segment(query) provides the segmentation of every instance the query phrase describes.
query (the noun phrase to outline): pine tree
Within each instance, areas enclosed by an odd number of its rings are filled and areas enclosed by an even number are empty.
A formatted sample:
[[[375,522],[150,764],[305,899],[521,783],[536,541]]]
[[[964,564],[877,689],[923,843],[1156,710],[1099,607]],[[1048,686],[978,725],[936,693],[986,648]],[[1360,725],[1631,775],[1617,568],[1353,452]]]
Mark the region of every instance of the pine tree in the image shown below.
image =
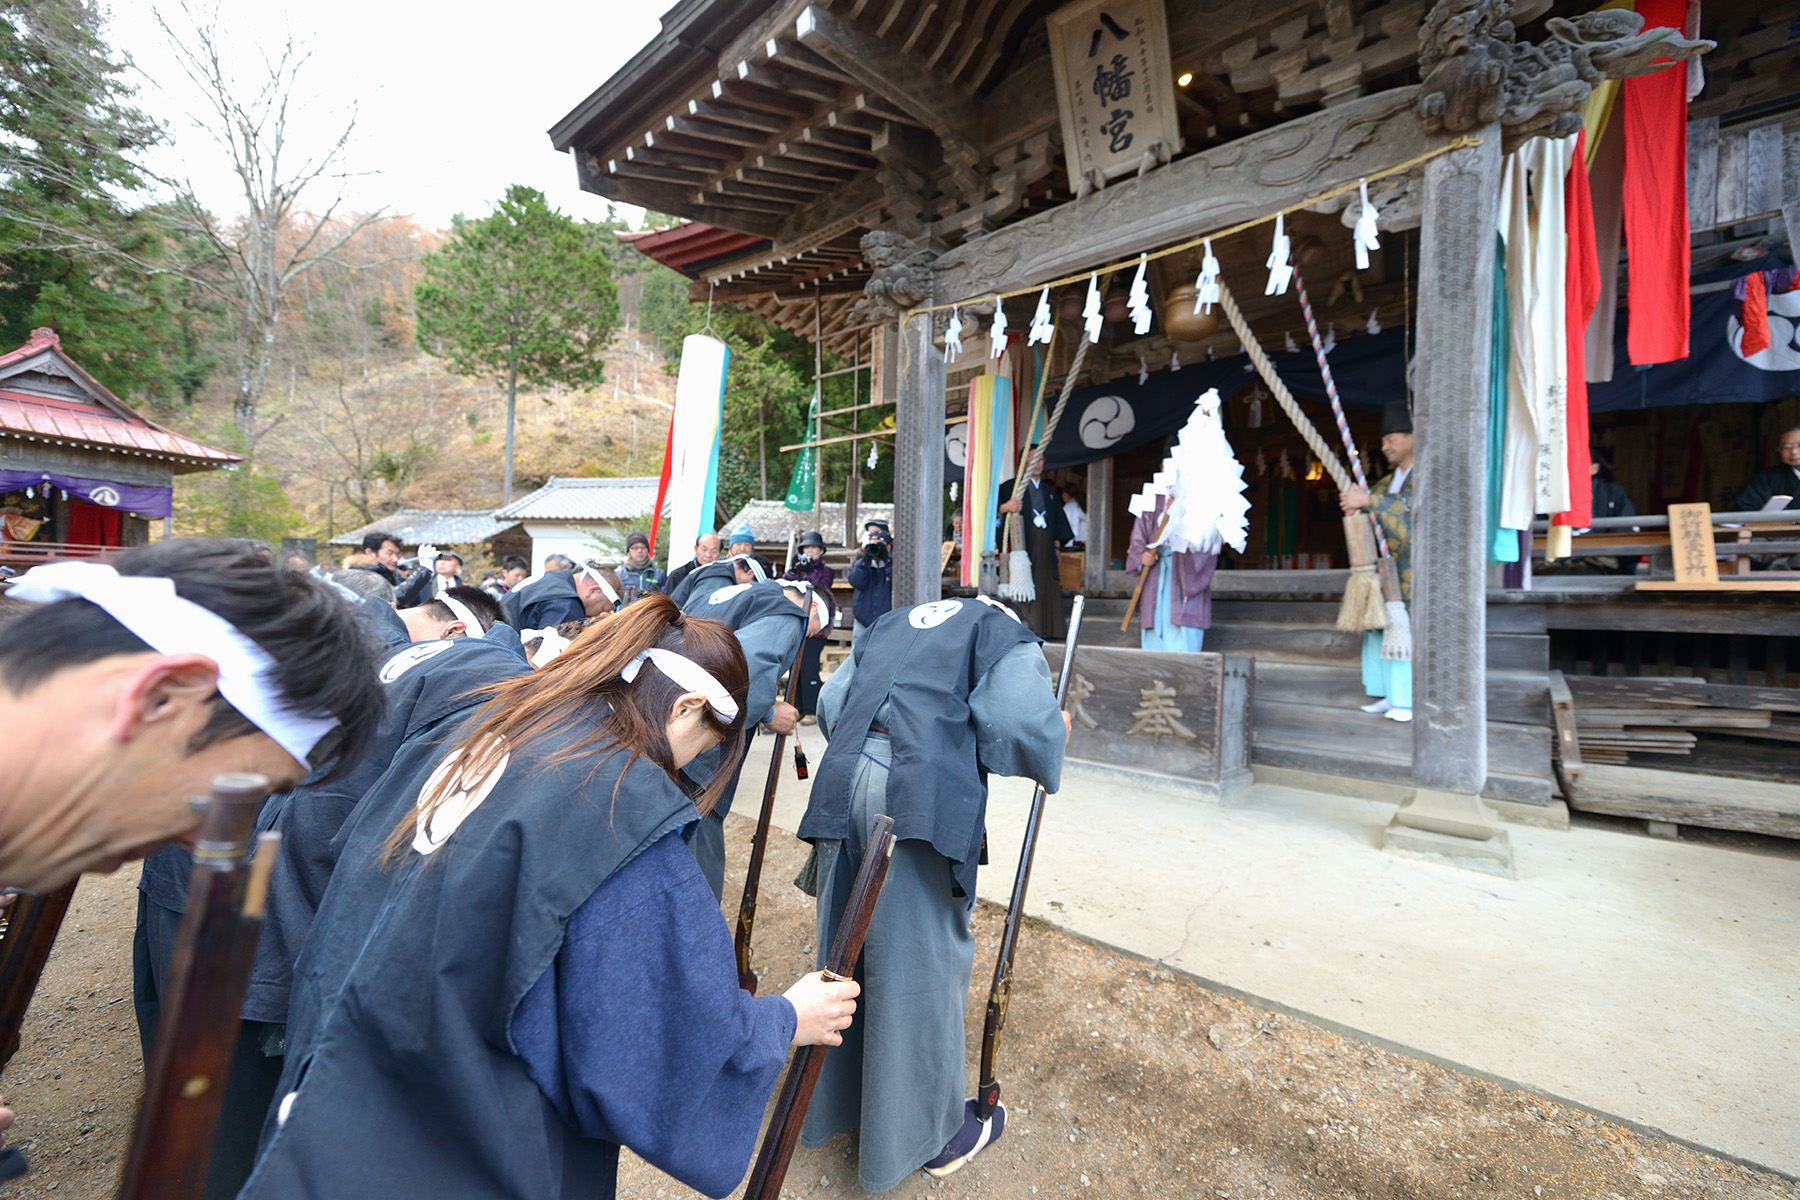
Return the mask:
[[[89,0],[0,0],[0,342],[9,349],[42,324],[56,329],[66,350],[111,389],[164,402],[178,392],[191,396],[208,368],[205,349],[184,338],[179,314],[193,288],[177,274],[142,267],[174,264],[180,252],[156,209],[132,206],[123,199],[144,186],[138,156],[164,136],[159,125],[132,104],[133,92],[103,39],[101,9]]]
[[[578,222],[551,207],[537,190],[515,184],[489,217],[459,221],[453,240],[424,258],[423,278],[414,290],[419,344],[464,376],[504,378],[508,397],[503,502],[512,500],[514,419],[518,386],[543,387],[556,382],[571,387],[596,387],[602,380],[605,348],[618,324],[618,303],[606,246],[614,240],[609,229]]]

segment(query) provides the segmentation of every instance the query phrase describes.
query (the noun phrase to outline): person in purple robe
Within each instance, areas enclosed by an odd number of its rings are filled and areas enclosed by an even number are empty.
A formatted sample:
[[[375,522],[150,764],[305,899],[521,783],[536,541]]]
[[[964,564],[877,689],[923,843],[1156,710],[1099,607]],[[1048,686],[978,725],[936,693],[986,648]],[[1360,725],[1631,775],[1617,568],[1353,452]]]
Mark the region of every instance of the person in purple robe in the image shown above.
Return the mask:
[[[1175,552],[1168,545],[1152,546],[1169,499],[1158,495],[1154,509],[1139,515],[1134,522],[1126,565],[1131,575],[1147,572],[1139,600],[1141,649],[1194,652],[1201,651],[1204,632],[1211,620],[1210,588],[1218,560],[1217,553],[1194,550]]]

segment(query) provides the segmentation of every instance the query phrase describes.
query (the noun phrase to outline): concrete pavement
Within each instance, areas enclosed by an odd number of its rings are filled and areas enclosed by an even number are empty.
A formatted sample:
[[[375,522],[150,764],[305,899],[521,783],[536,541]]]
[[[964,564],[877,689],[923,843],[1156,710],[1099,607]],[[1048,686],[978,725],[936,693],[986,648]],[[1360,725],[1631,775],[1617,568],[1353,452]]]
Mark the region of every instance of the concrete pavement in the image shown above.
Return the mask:
[[[1220,806],[1085,767],[1072,770],[1048,808],[1026,911],[1069,932],[1184,971],[1209,984],[1440,1062],[1562,1099],[1768,1169],[1800,1175],[1800,860],[1581,828],[1562,831],[1510,825],[1519,878],[1507,880],[1382,853],[1377,847],[1395,805],[1260,783]],[[980,875],[981,898],[1006,904],[1031,791],[1020,779],[991,779],[990,864]],[[772,738],[757,738],[734,813],[754,820]],[[785,764],[774,824],[791,832],[803,812],[808,790]],[[801,738],[815,767],[825,745],[817,727],[802,727]]]

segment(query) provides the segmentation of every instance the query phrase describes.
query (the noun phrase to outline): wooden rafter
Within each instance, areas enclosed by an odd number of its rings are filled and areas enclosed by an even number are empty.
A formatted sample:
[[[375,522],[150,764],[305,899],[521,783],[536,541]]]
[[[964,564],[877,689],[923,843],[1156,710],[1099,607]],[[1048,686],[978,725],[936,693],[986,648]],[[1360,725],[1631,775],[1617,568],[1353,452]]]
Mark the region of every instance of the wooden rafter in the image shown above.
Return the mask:
[[[798,40],[900,109],[945,136],[971,146],[980,143],[979,109],[975,97],[910,53],[906,53],[875,30],[844,19],[815,3],[802,11],[795,27]]]

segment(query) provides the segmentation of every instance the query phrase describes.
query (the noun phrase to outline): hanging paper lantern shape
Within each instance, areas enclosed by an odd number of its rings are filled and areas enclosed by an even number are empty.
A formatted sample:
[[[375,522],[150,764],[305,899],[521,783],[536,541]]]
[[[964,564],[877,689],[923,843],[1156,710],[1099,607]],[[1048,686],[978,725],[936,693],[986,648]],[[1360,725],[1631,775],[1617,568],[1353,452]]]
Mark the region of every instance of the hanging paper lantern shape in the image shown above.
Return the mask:
[[[1371,310],[1365,326],[1366,332],[1371,335],[1380,334],[1382,327],[1378,318],[1378,308]]]
[[[1222,401],[1216,389],[1209,389],[1200,398],[1161,468],[1127,507],[1134,516],[1155,511],[1157,496],[1169,497],[1162,536],[1154,545],[1167,545],[1177,553],[1192,550],[1216,553],[1223,544],[1242,552],[1246,546],[1248,502],[1242,465],[1237,461],[1224,434],[1220,417]]]
[[[1220,298],[1220,268],[1211,246],[1210,239],[1204,239],[1202,266],[1195,284],[1194,313],[1209,313]]]
[[[1354,226],[1353,240],[1357,270],[1363,270],[1369,267],[1369,251],[1380,248],[1377,224],[1377,211],[1369,200],[1366,180],[1360,184],[1361,209]]]
[[[1096,272],[1090,275],[1090,281],[1082,314],[1090,343],[1097,343],[1104,324],[1104,317]]]
[[[1138,382],[1141,387],[1148,382],[1149,375],[1147,360],[1144,355],[1140,354],[1140,370],[1138,376]]]
[[[1148,333],[1151,325],[1152,315],[1146,283],[1147,253],[1142,255],[1130,289],[1128,306],[1134,321],[1134,332],[1140,336]]]
[[[1064,294],[1058,305],[1058,320],[1075,320],[1085,316],[1082,298],[1072,291]]]
[[[1195,302],[1196,288],[1184,283],[1172,289],[1165,303],[1163,314],[1164,330],[1173,338],[1180,341],[1200,341],[1214,333],[1218,327],[1219,317],[1216,312],[1200,312]]]
[[[1265,290],[1265,295],[1285,294],[1289,286],[1294,269],[1290,264],[1290,241],[1285,231],[1284,216],[1278,212],[1275,219],[1275,228],[1271,252],[1265,264],[1271,272]]]
[[[1049,297],[1049,288],[1046,286],[1041,293],[1028,335],[1028,345],[1047,344],[1053,339],[1054,327],[1052,320]]]
[[[958,306],[953,306],[952,314],[945,335],[945,350],[948,361],[954,364],[961,354],[963,349],[961,339],[963,327]]]
[[[1007,326],[1002,297],[995,296],[995,317],[989,333],[989,354],[991,358],[998,358],[1004,352],[1007,338]]]

